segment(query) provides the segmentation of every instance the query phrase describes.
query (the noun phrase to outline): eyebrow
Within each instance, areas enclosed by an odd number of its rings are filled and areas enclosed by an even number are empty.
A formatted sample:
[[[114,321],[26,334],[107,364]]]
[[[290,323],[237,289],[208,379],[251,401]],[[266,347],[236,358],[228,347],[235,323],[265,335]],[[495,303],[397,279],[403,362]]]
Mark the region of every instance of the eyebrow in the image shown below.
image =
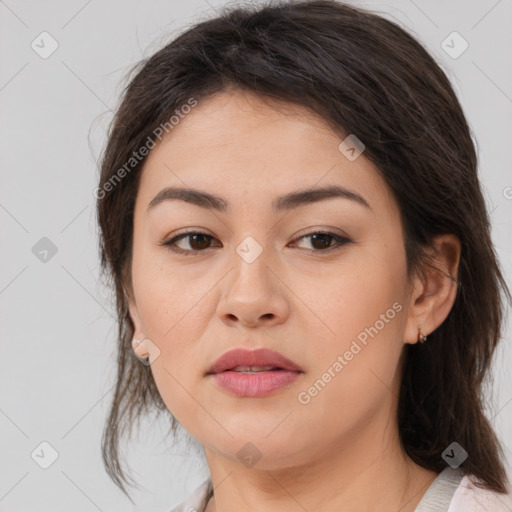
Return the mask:
[[[275,199],[272,203],[272,207],[275,212],[289,210],[328,199],[335,198],[347,199],[355,202],[371,210],[370,206],[364,198],[355,192],[338,185],[332,185],[319,188],[314,188],[298,190]],[[219,212],[226,212],[229,208],[229,202],[220,196],[196,189],[192,188],[172,187],[168,187],[163,189],[152,199],[147,208],[148,212],[165,201],[174,200],[180,200],[204,208],[218,211]]]

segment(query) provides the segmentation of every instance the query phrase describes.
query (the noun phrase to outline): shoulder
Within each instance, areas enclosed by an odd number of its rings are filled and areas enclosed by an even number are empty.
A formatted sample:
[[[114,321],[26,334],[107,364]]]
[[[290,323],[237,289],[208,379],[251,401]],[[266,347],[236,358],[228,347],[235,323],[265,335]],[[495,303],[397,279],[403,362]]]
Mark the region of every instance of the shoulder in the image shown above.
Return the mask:
[[[211,484],[210,478],[209,477],[204,481],[181,503],[167,512],[203,512],[203,508],[202,503],[209,492]]]
[[[452,498],[448,512],[512,512],[512,496],[509,494],[500,494],[477,486],[475,478],[470,475],[466,475],[462,479]]]

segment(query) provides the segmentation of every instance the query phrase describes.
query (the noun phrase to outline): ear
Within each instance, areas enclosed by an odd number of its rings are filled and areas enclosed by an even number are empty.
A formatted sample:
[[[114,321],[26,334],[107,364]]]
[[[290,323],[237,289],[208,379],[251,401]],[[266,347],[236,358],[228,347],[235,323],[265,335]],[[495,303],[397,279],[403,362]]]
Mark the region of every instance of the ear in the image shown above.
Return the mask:
[[[432,263],[424,266],[422,274],[415,277],[410,298],[407,323],[405,333],[405,343],[415,344],[418,340],[418,328],[421,327],[422,334],[428,335],[442,324],[452,309],[457,294],[458,286],[457,280],[461,249],[460,240],[454,234],[443,234],[436,237],[429,251],[432,258]]]
[[[132,347],[135,353],[141,358],[145,358],[149,356],[149,353],[147,345],[145,336],[143,332],[142,325],[139,313],[133,293],[126,293],[126,298],[128,305],[130,317],[134,326],[134,332],[133,336]]]

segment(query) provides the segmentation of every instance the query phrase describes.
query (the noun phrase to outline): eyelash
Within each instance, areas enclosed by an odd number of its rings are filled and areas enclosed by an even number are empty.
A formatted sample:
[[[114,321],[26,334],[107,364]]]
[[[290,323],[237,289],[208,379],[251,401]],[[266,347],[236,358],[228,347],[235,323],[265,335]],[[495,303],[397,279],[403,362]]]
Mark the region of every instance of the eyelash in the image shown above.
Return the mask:
[[[172,246],[178,241],[189,236],[196,235],[202,235],[210,238],[211,239],[216,238],[204,232],[190,231],[179,235],[166,242],[161,243],[160,245],[164,246],[172,252],[188,256],[208,251],[209,247],[207,249],[199,250],[184,250]],[[327,235],[333,238],[338,243],[333,245],[332,245],[326,249],[305,249],[315,253],[329,253],[340,249],[343,246],[353,241],[347,237],[343,237],[334,233],[326,231],[316,231],[302,236],[295,240],[300,240],[316,235]]]

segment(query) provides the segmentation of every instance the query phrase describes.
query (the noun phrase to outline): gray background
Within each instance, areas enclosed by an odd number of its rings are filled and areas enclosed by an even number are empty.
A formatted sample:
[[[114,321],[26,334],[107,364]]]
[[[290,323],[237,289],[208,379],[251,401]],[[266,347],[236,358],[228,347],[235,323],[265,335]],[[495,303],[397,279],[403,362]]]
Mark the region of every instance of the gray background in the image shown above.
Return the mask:
[[[164,429],[143,422],[140,436],[127,450],[135,475],[144,488],[134,496],[138,504],[136,509],[108,478],[101,464],[100,438],[113,384],[115,325],[108,291],[98,284],[98,263],[93,191],[97,181],[96,161],[105,139],[105,131],[119,97],[122,77],[133,64],[157,50],[185,27],[214,13],[224,2],[157,0],[144,2],[114,0],[32,1],[0,0],[0,44],[1,163],[0,212],[3,260],[0,267],[1,355],[0,433],[0,511],[87,511],[168,510],[194,489],[208,474],[203,458],[180,442],[163,441]],[[394,2],[356,2],[383,13],[409,29],[428,47],[451,79],[477,139],[480,159],[480,176],[492,218],[493,238],[508,280],[512,274],[512,180],[511,165],[512,59],[512,0],[452,1],[403,0]],[[495,383],[489,390],[493,423],[511,461],[512,435],[511,330],[509,325],[495,365]],[[440,44],[455,30],[470,44],[467,50],[456,59],[448,55]],[[58,459],[47,469],[42,469],[30,455],[45,440],[58,452]],[[56,51],[44,60],[30,45],[45,30],[59,43]],[[45,236],[58,250],[43,263],[32,249]]]

